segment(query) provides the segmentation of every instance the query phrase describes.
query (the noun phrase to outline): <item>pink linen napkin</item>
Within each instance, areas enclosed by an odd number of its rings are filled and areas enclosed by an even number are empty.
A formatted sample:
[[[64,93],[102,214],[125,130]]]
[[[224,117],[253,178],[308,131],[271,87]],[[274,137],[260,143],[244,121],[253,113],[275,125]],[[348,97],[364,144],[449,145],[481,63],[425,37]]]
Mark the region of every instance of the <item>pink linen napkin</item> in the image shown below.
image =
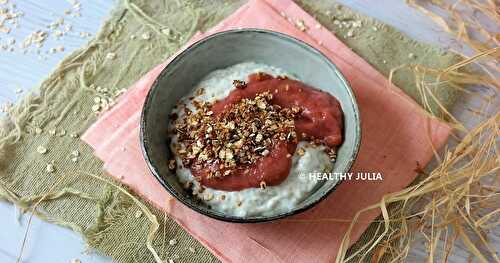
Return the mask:
[[[350,83],[356,96],[360,110],[363,136],[360,151],[352,172],[380,172],[383,176],[383,181],[346,181],[324,201],[306,212],[293,217],[301,219],[320,219],[329,218],[349,220],[361,209],[380,201],[383,195],[403,188],[414,180],[416,164],[426,165],[432,157],[432,146],[439,148],[445,143],[450,133],[450,127],[436,120],[429,118],[419,106],[398,88],[390,86],[383,76],[322,27],[318,28],[315,20],[290,0],[251,0],[232,15],[205,34],[197,34],[190,43],[210,34],[228,29],[243,28],[262,28],[282,32],[300,39],[320,50],[336,64]],[[138,133],[140,113],[145,96],[155,78],[168,62],[157,66],[132,86],[115,107],[106,113],[84,134],[83,139],[96,150],[96,155],[105,162],[104,168],[109,174],[118,179],[158,207],[166,211],[183,227],[223,261],[228,262],[328,262],[333,261],[349,223],[327,222],[302,223],[283,220],[269,223],[245,225],[221,222],[196,213],[172,198],[150,174],[140,150]],[[351,235],[351,243],[355,242],[380,211],[373,211],[362,214]],[[305,32],[298,30],[293,24],[300,19],[310,28]]]

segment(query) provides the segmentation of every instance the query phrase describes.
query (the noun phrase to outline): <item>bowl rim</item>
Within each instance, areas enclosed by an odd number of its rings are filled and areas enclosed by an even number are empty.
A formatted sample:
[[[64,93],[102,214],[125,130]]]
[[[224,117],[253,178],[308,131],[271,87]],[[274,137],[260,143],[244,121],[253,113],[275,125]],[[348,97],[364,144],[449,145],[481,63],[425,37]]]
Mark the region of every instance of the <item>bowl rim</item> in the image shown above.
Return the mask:
[[[332,187],[323,193],[320,197],[303,207],[297,208],[284,213],[270,216],[254,217],[245,218],[228,215],[223,215],[207,210],[202,210],[199,205],[193,204],[186,197],[177,194],[177,192],[167,181],[162,178],[157,167],[152,163],[148,147],[149,142],[145,137],[145,132],[147,129],[146,115],[148,115],[149,107],[153,92],[159,85],[160,79],[162,79],[167,72],[170,65],[177,63],[192,50],[205,43],[215,38],[222,37],[229,34],[242,34],[249,33],[265,34],[280,38],[303,48],[325,61],[328,66],[331,67],[346,89],[350,98],[349,103],[353,110],[356,126],[354,131],[355,135],[355,141],[353,147],[353,152],[346,165],[345,172],[350,171],[358,155],[361,141],[361,123],[359,111],[355,96],[349,83],[335,64],[319,50],[301,40],[283,33],[264,29],[252,28],[246,28],[244,29],[238,29],[228,30],[212,34],[193,43],[173,58],[162,70],[156,78],[146,96],[142,109],[140,120],[140,144],[142,153],[149,169],[153,175],[166,190],[180,202],[200,214],[222,221],[236,223],[258,223],[271,221],[280,219],[301,213],[311,208],[327,198],[343,181],[340,181]]]

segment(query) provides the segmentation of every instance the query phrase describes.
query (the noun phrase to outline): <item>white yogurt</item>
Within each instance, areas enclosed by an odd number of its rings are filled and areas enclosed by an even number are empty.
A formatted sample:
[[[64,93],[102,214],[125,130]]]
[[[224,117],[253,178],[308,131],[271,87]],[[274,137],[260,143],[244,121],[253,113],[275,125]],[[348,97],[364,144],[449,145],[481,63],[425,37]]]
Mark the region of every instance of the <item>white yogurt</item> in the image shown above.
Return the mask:
[[[192,190],[203,202],[214,210],[228,215],[240,217],[257,216],[270,216],[290,211],[299,205],[321,182],[309,177],[309,173],[328,172],[332,171],[333,165],[329,157],[324,151],[324,146],[313,146],[306,142],[299,142],[297,149],[301,147],[305,150],[305,155],[299,156],[296,151],[292,158],[292,167],[287,179],[277,186],[269,186],[264,189],[258,188],[252,188],[239,191],[224,191],[208,188],[200,193],[200,184],[194,178],[190,170],[182,167],[180,158],[176,156],[177,166],[176,173],[180,183],[184,185],[188,182],[192,182]],[[200,101],[213,101],[223,99],[234,89],[233,80],[247,80],[247,76],[253,73],[264,72],[276,76],[283,76],[294,77],[281,69],[266,65],[252,62],[246,62],[212,72],[203,79],[192,92],[182,99],[183,104],[194,110],[188,98],[193,96]],[[173,135],[170,149],[174,152],[173,145],[177,143],[177,136]],[[176,108],[173,112],[182,117],[184,112]],[[194,96],[201,87],[205,90],[202,95]],[[169,127],[172,128],[172,122]]]

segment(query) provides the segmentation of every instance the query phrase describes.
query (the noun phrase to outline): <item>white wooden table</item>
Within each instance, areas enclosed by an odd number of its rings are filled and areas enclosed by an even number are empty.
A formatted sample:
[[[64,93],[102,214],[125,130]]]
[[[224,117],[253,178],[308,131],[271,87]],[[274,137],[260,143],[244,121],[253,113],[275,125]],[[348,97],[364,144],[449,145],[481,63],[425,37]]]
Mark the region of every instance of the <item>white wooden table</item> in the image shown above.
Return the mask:
[[[31,88],[41,82],[63,57],[87,42],[90,38],[81,38],[80,32],[89,32],[95,34],[113,6],[114,1],[88,0],[81,0],[81,17],[71,17],[65,16],[65,23],[72,24],[73,30],[59,40],[49,38],[45,44],[46,48],[41,49],[50,54],[42,52],[41,57],[36,53],[23,54],[17,51],[12,52],[0,50],[0,105],[9,102],[15,102]],[[394,0],[381,0],[377,1],[363,0],[340,0],[340,2],[358,11],[376,18],[399,29],[411,37],[420,41],[439,45],[446,48],[458,48],[446,33],[421,14],[407,6],[404,1]],[[110,260],[92,253],[85,254],[84,243],[80,236],[67,229],[50,224],[34,218],[23,256],[23,262],[69,262],[73,259],[77,258],[84,262],[110,262]],[[20,19],[19,27],[7,35],[0,32],[0,45],[12,37],[19,43],[30,33],[36,30],[41,29],[63,15],[66,10],[72,7],[69,1],[41,0],[8,0],[17,5],[17,9],[24,12],[24,17]],[[15,262],[20,249],[27,222],[28,216],[23,216],[20,221],[17,220],[16,211],[12,205],[0,201],[0,262]],[[412,251],[408,261],[415,262],[421,262],[425,257],[426,253],[424,248],[419,246]],[[459,248],[457,257],[452,258],[451,262],[462,262],[468,256],[468,252]],[[64,45],[64,51],[51,54],[49,48]]]

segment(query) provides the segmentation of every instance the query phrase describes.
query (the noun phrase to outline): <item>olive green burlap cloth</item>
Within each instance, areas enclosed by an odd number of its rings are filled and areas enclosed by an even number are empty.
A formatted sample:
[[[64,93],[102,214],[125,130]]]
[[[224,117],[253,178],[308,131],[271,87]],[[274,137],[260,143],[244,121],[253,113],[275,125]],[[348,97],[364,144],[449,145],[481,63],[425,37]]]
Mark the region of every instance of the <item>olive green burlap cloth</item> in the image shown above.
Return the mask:
[[[131,199],[112,186],[96,179],[88,174],[103,176],[100,160],[93,156],[91,149],[75,136],[83,133],[97,118],[92,109],[95,95],[111,94],[128,87],[155,65],[162,62],[180,47],[197,30],[205,30],[228,15],[241,5],[243,1],[202,0],[180,1],[169,0],[159,1],[135,0],[120,2],[95,38],[84,47],[67,57],[41,85],[35,94],[31,94],[18,103],[1,122],[0,139],[0,197],[28,211],[37,204],[36,215],[47,221],[68,227],[82,234],[89,247],[120,262],[150,262],[154,260],[146,245],[150,224],[146,216],[137,213],[138,207]],[[386,76],[392,68],[408,63],[419,63],[434,67],[445,67],[455,62],[459,57],[450,53],[444,53],[437,48],[415,42],[393,29],[367,17],[354,13],[327,0],[298,2],[304,9],[313,15],[350,47]],[[173,259],[177,262],[214,262],[219,261],[164,213],[149,207],[160,223],[159,231],[155,234],[153,244],[163,260]],[[400,73],[395,78],[396,84],[417,100],[418,95],[411,73]],[[350,28],[339,27],[335,21],[362,21],[362,26],[349,33]],[[437,92],[438,98],[450,106],[455,96],[444,89]],[[169,246],[167,241],[174,238],[179,242],[176,246]],[[106,55],[111,52],[117,54],[115,60],[106,59]],[[36,150],[40,146],[47,147],[47,152],[43,155]],[[53,164],[54,172],[46,171],[49,163]],[[76,158],[72,152],[76,150],[81,154]],[[362,237],[357,244],[361,244],[367,239]],[[415,57],[409,59],[409,53],[413,53]],[[194,248],[196,252],[189,251],[188,247]]]

